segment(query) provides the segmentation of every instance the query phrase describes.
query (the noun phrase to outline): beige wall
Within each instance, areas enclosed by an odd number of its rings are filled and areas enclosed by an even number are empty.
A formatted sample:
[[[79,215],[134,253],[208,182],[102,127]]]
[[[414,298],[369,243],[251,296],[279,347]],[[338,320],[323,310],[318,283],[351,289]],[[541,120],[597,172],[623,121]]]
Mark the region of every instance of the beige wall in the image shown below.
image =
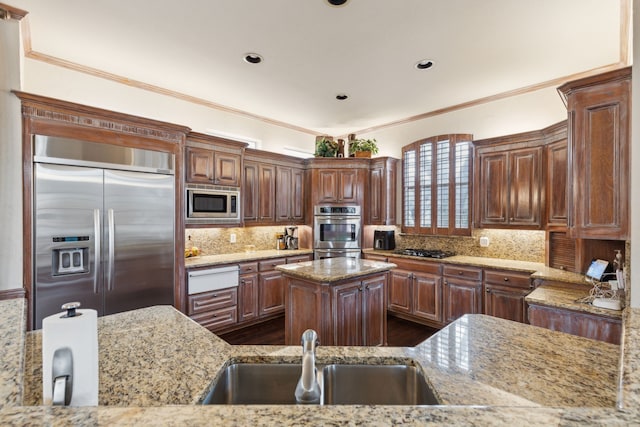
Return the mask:
[[[20,89],[20,32],[19,25],[16,21],[6,20],[0,20],[0,235],[2,239],[0,246],[0,290],[18,288],[23,287],[22,270],[23,255],[22,246],[22,209],[21,124],[20,103],[17,97],[9,92],[14,89]]]

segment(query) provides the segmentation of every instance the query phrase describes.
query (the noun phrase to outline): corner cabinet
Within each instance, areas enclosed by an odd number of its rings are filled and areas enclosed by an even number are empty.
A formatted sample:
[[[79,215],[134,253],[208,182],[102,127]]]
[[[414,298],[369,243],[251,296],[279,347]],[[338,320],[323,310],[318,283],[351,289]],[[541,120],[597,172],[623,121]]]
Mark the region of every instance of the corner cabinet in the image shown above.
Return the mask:
[[[191,132],[187,135],[185,152],[186,166],[186,183],[219,185],[235,187],[239,187],[241,182],[241,165],[242,153],[247,144],[199,133]]]
[[[342,158],[315,158],[307,160],[307,169],[309,170],[311,195],[308,208],[312,210],[315,205],[331,203],[350,205],[363,205],[365,198],[365,192],[368,187],[370,163],[370,159]]]
[[[588,239],[606,239],[625,240],[629,239],[630,140],[631,132],[631,67],[621,69],[568,83],[560,87],[559,91],[565,96],[568,110],[569,130],[568,156],[569,172],[569,232],[572,237]]]

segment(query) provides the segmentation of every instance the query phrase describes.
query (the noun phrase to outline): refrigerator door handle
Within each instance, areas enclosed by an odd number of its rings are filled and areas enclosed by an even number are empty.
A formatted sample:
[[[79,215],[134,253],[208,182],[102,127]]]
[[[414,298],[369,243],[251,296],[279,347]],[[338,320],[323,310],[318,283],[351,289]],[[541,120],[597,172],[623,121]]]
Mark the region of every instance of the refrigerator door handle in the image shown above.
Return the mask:
[[[95,258],[94,267],[93,282],[94,293],[98,294],[99,290],[99,274],[101,262],[101,214],[100,209],[94,209],[94,246]]]
[[[108,257],[107,280],[107,291],[113,290],[114,261],[115,234],[114,215],[114,209],[108,209]]]

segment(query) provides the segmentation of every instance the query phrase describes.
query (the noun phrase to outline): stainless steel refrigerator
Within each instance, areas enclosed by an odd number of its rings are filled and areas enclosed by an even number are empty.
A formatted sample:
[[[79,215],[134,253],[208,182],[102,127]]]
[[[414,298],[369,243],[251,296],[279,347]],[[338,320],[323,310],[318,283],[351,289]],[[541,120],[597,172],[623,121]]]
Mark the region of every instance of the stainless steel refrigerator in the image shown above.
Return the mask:
[[[34,140],[34,311],[34,329],[41,328],[43,318],[61,311],[61,305],[67,302],[80,301],[83,307],[97,310],[100,316],[158,304],[173,304],[174,280],[174,209],[175,203],[173,165],[174,158],[171,154],[82,141],[36,136]]]

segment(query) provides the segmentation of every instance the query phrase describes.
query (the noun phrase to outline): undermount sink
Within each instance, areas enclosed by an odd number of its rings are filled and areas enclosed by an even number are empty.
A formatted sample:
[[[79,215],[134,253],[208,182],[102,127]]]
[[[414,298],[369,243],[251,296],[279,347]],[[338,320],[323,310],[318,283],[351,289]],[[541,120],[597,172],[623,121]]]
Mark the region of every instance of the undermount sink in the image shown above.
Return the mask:
[[[322,367],[317,365],[317,378],[322,390],[321,404],[329,405],[350,404],[375,405],[438,405],[437,401],[420,370],[413,366],[403,365],[361,365],[333,364]],[[238,363],[227,366],[211,391],[203,401],[203,404],[264,404],[268,405],[289,404],[296,404],[295,391],[302,369],[302,364],[261,364]]]
[[[435,405],[439,404],[421,372],[415,366],[401,365],[357,365],[335,364],[326,366],[323,370],[323,384],[324,404],[402,405]]]

